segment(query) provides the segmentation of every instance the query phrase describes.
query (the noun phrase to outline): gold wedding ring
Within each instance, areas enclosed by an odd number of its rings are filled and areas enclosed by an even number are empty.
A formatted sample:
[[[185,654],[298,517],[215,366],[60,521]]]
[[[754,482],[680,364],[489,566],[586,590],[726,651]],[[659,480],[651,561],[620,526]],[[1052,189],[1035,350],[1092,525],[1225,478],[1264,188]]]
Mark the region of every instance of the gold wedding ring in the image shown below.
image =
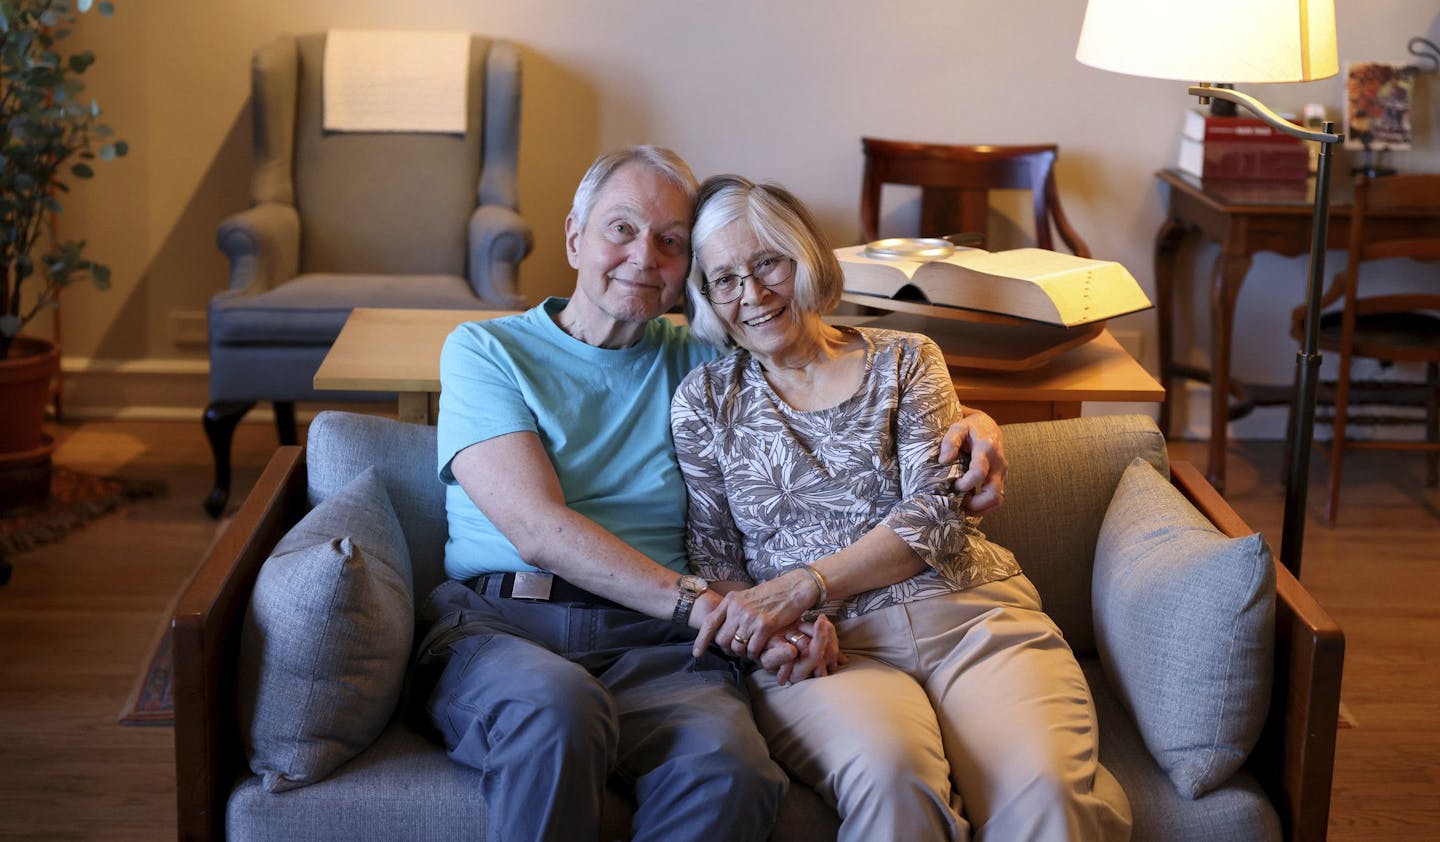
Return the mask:
[[[799,648],[805,636],[802,632],[795,632],[785,637],[787,641]]]
[[[734,642],[739,644],[744,645],[748,644],[748,638],[742,638],[738,630],[733,637]]]

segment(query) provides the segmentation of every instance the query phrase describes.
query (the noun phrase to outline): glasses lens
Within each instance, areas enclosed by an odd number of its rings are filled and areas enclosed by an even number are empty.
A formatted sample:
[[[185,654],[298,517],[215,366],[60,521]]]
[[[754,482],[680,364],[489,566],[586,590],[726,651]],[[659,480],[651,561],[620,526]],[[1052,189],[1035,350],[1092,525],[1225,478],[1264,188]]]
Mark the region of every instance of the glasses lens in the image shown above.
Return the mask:
[[[794,260],[788,257],[770,256],[757,262],[750,275],[729,274],[705,282],[702,290],[709,301],[713,304],[723,304],[735,301],[743,295],[743,284],[746,279],[753,279],[763,286],[770,287],[784,283],[792,277],[795,264]]]
[[[737,275],[727,275],[714,280],[706,282],[704,290],[707,297],[713,304],[722,304],[729,303],[740,297],[743,281]]]
[[[756,267],[754,274],[757,279],[766,286],[775,286],[783,283],[789,279],[793,270],[794,262],[791,258],[775,256],[765,259],[761,265]]]

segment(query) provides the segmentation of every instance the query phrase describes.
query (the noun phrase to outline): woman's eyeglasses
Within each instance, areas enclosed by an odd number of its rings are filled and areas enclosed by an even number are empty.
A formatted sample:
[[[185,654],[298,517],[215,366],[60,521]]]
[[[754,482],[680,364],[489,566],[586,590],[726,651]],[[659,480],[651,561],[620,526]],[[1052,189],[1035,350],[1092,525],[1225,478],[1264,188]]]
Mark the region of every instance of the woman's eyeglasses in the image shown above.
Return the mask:
[[[769,256],[757,261],[749,275],[728,274],[703,281],[702,292],[712,304],[729,304],[742,296],[744,280],[753,279],[765,287],[773,287],[784,283],[793,277],[795,262],[792,258],[777,256]]]

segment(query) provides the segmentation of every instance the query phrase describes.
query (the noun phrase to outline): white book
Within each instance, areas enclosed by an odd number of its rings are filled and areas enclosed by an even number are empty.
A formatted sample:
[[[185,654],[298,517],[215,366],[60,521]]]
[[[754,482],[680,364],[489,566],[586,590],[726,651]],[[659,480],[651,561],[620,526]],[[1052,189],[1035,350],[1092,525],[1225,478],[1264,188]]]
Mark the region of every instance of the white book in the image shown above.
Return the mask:
[[[846,293],[906,300],[921,299],[929,304],[1002,314],[1066,327],[1092,323],[1150,308],[1152,304],[1131,274],[1118,262],[1085,258],[1044,249],[1026,248],[992,252],[976,249],[957,249],[947,257],[924,261],[866,256],[864,245],[835,249],[844,272]]]

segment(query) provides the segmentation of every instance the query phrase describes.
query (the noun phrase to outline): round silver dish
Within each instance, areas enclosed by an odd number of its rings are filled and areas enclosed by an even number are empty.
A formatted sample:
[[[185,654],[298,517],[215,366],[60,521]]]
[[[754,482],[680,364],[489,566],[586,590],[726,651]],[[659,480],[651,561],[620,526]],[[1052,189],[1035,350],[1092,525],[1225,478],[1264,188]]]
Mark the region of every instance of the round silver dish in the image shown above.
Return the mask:
[[[863,252],[866,257],[878,259],[901,259],[917,261],[937,260],[946,258],[955,252],[956,246],[948,240],[940,238],[912,238],[900,237],[876,240],[867,244]]]

